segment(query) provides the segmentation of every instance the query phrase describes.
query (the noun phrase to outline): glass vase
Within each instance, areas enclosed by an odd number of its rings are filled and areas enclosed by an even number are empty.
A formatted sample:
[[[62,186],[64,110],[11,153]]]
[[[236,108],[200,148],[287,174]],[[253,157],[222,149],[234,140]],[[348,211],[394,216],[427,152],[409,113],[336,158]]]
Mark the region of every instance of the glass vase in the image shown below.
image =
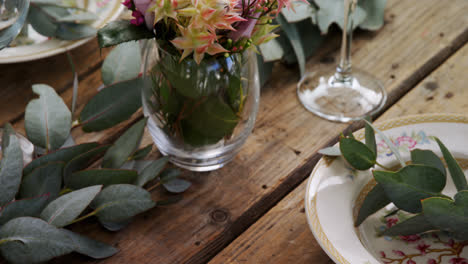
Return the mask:
[[[256,54],[251,51],[220,56],[206,56],[199,64],[190,56],[182,60],[175,50],[164,49],[160,48],[156,40],[148,40],[144,46],[143,59],[144,86],[142,92],[142,98],[144,114],[148,119],[148,129],[156,145],[162,154],[170,157],[170,161],[180,167],[195,171],[211,171],[222,167],[233,159],[252,131],[258,110],[260,88]]]

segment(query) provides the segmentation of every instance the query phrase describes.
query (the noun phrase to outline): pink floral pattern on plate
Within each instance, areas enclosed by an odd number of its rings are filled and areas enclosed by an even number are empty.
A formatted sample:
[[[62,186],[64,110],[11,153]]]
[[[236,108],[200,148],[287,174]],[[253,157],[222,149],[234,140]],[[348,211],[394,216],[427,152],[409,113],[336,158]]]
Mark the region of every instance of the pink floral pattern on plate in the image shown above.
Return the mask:
[[[408,152],[412,150],[418,146],[426,144],[430,144],[430,140],[425,131],[421,130],[419,131],[412,131],[409,135],[405,132],[399,136],[395,138],[396,137],[390,137],[390,139],[400,152]],[[393,155],[393,153],[384,141],[385,140],[381,139],[377,141],[378,149],[378,157],[388,157]]]

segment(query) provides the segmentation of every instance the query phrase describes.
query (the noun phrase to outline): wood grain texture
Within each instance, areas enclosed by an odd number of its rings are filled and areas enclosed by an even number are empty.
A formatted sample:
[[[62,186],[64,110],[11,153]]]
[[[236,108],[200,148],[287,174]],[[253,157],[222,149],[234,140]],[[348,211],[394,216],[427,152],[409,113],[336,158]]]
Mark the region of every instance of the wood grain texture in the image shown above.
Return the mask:
[[[209,264],[228,263],[293,263],[297,264],[304,263],[333,263],[322,250],[314,238],[308,226],[304,209],[304,199],[306,187],[306,182],[304,182],[277,205],[212,260]],[[434,72],[422,81],[412,90],[380,117],[377,121],[411,114],[432,113],[453,113],[468,114],[468,91],[466,84],[466,70],[468,66],[468,43]]]
[[[295,90],[296,83],[299,77],[297,68],[278,65],[270,83],[262,91],[260,110],[254,132],[234,161],[223,169],[210,173],[195,173],[185,172],[185,176],[193,182],[193,186],[184,195],[185,199],[173,206],[157,208],[135,218],[134,222],[122,231],[115,233],[104,231],[93,218],[71,229],[114,245],[120,249],[120,253],[99,263],[203,263],[210,259],[250,226],[306,178],[319,158],[316,151],[328,142],[333,142],[342,129],[353,129],[356,125],[331,123],[318,118],[306,111],[297,100]],[[388,4],[385,27],[377,33],[359,32],[356,37],[353,50],[354,65],[371,72],[383,81],[390,96],[389,106],[444,61],[468,39],[468,30],[460,25],[467,25],[468,21],[465,10],[468,6],[467,0],[453,0],[450,6],[435,0],[390,0]],[[307,64],[309,70],[325,67],[333,68],[338,54],[339,36],[332,36],[312,59]],[[112,141],[129,125],[142,115],[136,114],[131,120],[119,126],[100,133],[85,134],[76,129],[72,132],[78,142],[95,141]],[[81,83],[80,106],[96,93],[96,89],[100,84],[100,74],[97,66],[83,77]],[[95,262],[78,254],[58,259],[56,263],[89,263]],[[317,263],[327,263],[323,253],[317,249]],[[60,93],[70,103],[70,88]],[[161,192],[153,192],[154,200],[160,199]],[[147,133],[143,141],[152,142]],[[66,67],[65,61],[57,67]],[[21,120],[15,127],[21,129]]]

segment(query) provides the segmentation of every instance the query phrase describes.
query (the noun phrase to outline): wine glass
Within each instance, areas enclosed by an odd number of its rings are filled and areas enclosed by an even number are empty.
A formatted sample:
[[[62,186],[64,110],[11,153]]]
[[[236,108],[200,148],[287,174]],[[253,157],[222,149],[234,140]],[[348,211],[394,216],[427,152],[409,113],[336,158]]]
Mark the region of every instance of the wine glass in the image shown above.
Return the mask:
[[[386,92],[381,82],[371,75],[360,70],[352,69],[351,64],[351,46],[353,26],[352,14],[357,4],[357,0],[344,0],[344,20],[340,62],[335,70],[320,70],[313,72],[306,73],[297,85],[297,94],[302,104],[311,112],[321,117],[332,121],[347,122],[361,119],[366,116],[375,113],[381,109],[386,102],[387,96]]]
[[[20,32],[25,22],[28,12],[30,1],[28,0],[0,0],[0,49],[2,49],[9,45],[9,44]]]

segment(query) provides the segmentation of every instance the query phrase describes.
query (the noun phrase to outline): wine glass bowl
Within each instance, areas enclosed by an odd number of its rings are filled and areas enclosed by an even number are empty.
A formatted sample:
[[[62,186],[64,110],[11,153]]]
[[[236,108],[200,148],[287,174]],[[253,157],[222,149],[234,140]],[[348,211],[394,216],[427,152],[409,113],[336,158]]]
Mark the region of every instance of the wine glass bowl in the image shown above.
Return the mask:
[[[387,97],[384,87],[380,81],[370,74],[360,70],[353,69],[351,62],[351,46],[353,26],[352,14],[357,4],[357,0],[344,0],[344,20],[340,62],[335,70],[323,69],[308,73],[306,73],[297,85],[297,94],[300,101],[307,110],[321,117],[332,121],[345,122],[360,120],[366,116],[371,115],[379,111],[385,104]]]
[[[0,49],[2,49],[9,45],[9,44],[20,32],[26,20],[29,8],[30,0],[0,0]]]

